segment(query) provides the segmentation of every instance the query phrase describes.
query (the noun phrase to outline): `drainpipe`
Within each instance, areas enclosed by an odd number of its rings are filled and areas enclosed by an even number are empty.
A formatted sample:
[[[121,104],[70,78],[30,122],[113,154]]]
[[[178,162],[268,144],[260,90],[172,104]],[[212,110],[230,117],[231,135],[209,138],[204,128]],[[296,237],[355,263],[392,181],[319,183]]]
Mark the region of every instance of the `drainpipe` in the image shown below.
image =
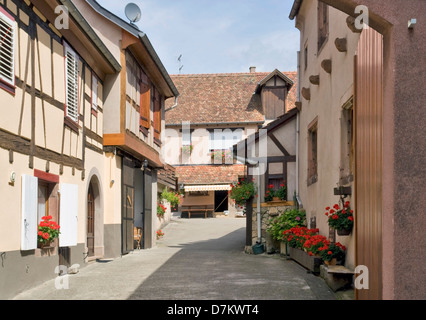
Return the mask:
[[[178,98],[176,95],[175,100],[175,101],[174,105],[169,108],[164,111],[167,112],[177,107],[178,105]]]
[[[261,225],[262,225],[261,220],[261,216],[260,199],[260,195],[259,195],[261,183],[260,185],[260,174],[258,174],[257,179],[257,188],[258,192],[257,203],[257,223],[258,243],[261,244],[262,242]],[[258,163],[258,167],[259,169],[259,165]],[[260,173],[260,168],[259,171]]]
[[[297,112],[296,127],[296,199],[293,199],[296,201],[297,207],[303,207],[299,194],[299,161],[300,163],[299,156],[299,152],[300,130],[300,111]],[[297,101],[300,101],[301,80],[300,63],[300,51],[298,51],[297,54],[297,72],[298,84],[297,97]]]

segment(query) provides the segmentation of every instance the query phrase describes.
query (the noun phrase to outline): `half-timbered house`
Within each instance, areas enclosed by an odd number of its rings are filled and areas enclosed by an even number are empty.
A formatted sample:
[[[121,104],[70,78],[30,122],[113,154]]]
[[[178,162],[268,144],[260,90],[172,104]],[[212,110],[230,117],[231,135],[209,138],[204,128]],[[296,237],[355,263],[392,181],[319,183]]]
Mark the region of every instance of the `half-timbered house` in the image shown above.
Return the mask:
[[[243,154],[239,160],[233,153],[233,145],[256,133],[258,129],[272,122],[294,108],[296,97],[296,72],[281,72],[277,70],[270,72],[256,72],[256,67],[251,67],[249,73],[176,75],[171,76],[181,94],[176,105],[169,104],[166,112],[167,144],[164,151],[167,161],[175,166],[180,186],[185,193],[182,214],[189,217],[192,211],[206,212],[222,214],[227,211],[231,216],[243,212],[242,208],[236,207],[234,203],[228,196],[231,185],[247,174]],[[281,174],[275,183],[284,183],[283,175],[285,171],[275,172],[277,177]],[[271,179],[276,177],[271,175]]]
[[[103,221],[103,184],[105,172],[103,146],[104,89],[108,86],[108,76],[117,73],[122,67],[72,3],[67,0],[1,0],[0,5],[0,106],[2,113],[0,120],[0,174],[4,183],[0,187],[1,204],[0,245],[2,271],[0,275],[0,297],[7,298],[16,293],[35,284],[67,272],[69,267],[86,264],[89,257],[104,255]],[[47,247],[39,249],[37,227],[45,215],[50,217],[60,225],[60,236]]]
[[[178,96],[178,92],[146,34],[134,24],[123,20],[102,7],[96,0],[78,0],[74,2],[101,39],[105,42],[121,66],[121,73],[110,77],[112,82],[104,91],[109,96],[105,104],[103,142],[106,155],[106,169],[108,173],[105,179],[108,185],[105,206],[110,209],[106,212],[105,228],[107,256],[116,257],[134,250],[134,233],[142,233],[141,247],[146,248],[155,246],[157,222],[156,215],[158,183],[176,185],[167,179],[163,180],[164,174],[158,175],[158,171],[166,168],[161,154],[165,124],[164,120],[165,100]]]

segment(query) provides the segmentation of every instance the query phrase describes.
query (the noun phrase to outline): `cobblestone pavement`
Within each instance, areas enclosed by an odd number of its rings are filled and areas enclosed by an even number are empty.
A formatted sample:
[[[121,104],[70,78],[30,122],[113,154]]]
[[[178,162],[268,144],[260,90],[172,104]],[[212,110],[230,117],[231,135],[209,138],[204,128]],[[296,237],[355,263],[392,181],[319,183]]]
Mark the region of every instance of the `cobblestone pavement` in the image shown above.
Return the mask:
[[[75,274],[49,281],[38,287],[19,294],[15,299],[36,300],[168,300],[335,300],[336,296],[328,287],[322,278],[309,273],[301,266],[276,254],[270,255],[266,254],[252,255],[244,253],[245,235],[245,218],[226,218],[205,219],[199,218],[174,220],[164,228],[165,235],[154,248],[146,250],[138,250],[117,259],[91,263]],[[69,289],[56,289],[67,286]]]

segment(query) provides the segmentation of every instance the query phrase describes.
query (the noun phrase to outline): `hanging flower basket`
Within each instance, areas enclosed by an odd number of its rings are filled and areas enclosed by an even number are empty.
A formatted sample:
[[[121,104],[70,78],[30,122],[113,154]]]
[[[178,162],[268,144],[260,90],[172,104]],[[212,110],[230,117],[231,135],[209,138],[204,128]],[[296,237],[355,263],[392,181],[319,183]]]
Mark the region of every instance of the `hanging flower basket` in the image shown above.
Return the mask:
[[[353,211],[350,207],[349,201],[345,201],[342,209],[337,203],[331,208],[327,206],[325,215],[328,216],[328,222],[329,226],[337,231],[338,235],[348,235],[351,233],[354,223],[354,218]]]

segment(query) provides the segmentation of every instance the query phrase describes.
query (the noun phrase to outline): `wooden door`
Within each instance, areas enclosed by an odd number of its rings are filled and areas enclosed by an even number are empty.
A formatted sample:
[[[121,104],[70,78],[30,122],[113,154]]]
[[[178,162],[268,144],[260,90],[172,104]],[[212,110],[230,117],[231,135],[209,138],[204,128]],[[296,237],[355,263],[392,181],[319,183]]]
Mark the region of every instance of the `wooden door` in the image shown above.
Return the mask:
[[[125,198],[124,196],[122,223],[122,254],[126,254],[134,249],[134,242],[133,244],[134,236],[134,222],[133,224],[134,218],[134,188],[130,186],[126,185],[124,186]]]
[[[383,41],[382,35],[370,28],[362,31],[358,47],[355,65],[355,135],[355,209],[356,265],[368,267],[368,289],[361,289],[356,291],[356,299],[382,299],[382,206],[383,138]]]
[[[95,207],[94,194],[92,184],[90,184],[88,193],[87,208],[87,238],[88,256],[94,256],[94,250],[95,224]]]

